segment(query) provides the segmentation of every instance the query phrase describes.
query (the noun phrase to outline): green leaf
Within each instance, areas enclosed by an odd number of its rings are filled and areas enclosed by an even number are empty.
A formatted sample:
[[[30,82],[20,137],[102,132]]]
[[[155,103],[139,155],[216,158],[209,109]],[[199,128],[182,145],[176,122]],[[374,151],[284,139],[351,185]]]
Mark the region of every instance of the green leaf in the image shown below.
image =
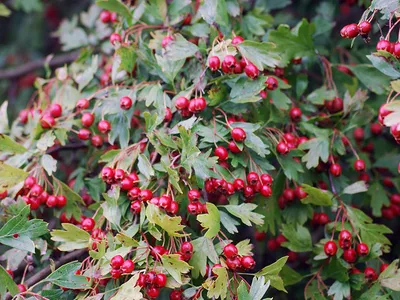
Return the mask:
[[[372,214],[375,216],[381,216],[382,214],[381,210],[383,206],[389,206],[390,202],[385,190],[381,184],[377,181],[373,182],[375,183],[372,183],[368,191],[368,195],[369,194],[371,198],[371,202]]]
[[[0,161],[0,191],[2,191],[11,188],[20,183],[24,181],[28,175],[28,173],[22,170],[15,168],[4,163]]]
[[[202,276],[206,276],[206,272],[207,258],[213,263],[217,263],[219,259],[211,239],[204,237],[200,237],[192,241],[192,242],[194,248],[194,252],[192,257],[189,262],[192,267],[193,265],[192,273],[193,278],[199,278],[199,272]]]
[[[39,0],[33,0],[29,1],[21,0],[16,0],[12,2],[15,9],[22,10],[26,13],[39,12],[43,10],[43,3]]]
[[[0,134],[0,151],[2,152],[20,154],[24,153],[28,150],[27,149],[13,140],[8,136],[6,135]]]
[[[258,277],[263,276],[265,279],[270,281],[271,286],[279,290],[286,292],[285,288],[284,287],[282,278],[279,275],[288,258],[288,256],[286,256],[281,258],[274,263],[265,267],[259,271],[255,274]]]
[[[227,295],[228,283],[227,285],[228,280],[228,276],[227,269],[223,267],[219,267],[221,268],[217,268],[213,269],[213,271],[216,275],[216,279],[214,280],[210,278],[208,278],[202,285],[207,291],[208,289],[207,296],[210,299],[214,297],[217,298],[225,299]]]
[[[299,282],[303,279],[303,276],[294,270],[290,267],[286,265],[284,265],[280,273],[280,275],[282,278],[285,286],[287,286],[295,284]]]
[[[139,300],[143,299],[143,294],[139,291],[141,291],[141,287],[138,285],[136,283],[139,277],[139,273],[138,273],[133,276],[127,281],[118,288],[118,290],[115,295],[110,298],[112,300]]]
[[[345,188],[344,187],[343,193],[346,194],[353,194],[360,193],[368,191],[368,188],[365,182],[366,181],[358,181],[350,185]]]
[[[156,206],[152,204],[149,204],[146,209],[146,217],[148,218],[149,222],[155,224],[159,226],[164,230],[171,236],[179,237],[183,237],[187,235],[179,233],[185,226],[181,224],[182,218],[178,216],[174,217],[171,217],[160,211],[160,209]]]
[[[373,9],[380,10],[381,10],[384,19],[389,19],[393,13],[399,9],[399,2],[396,0],[373,0],[370,7],[371,11],[375,10]]]
[[[314,168],[318,166],[320,160],[324,162],[328,162],[329,152],[329,139],[321,137],[317,137],[319,138],[314,138],[303,143],[298,147],[301,150],[309,150],[302,158],[302,162],[305,162],[308,169]]]
[[[67,185],[61,181],[53,177],[53,183],[55,194],[60,195],[64,195],[67,199],[67,203],[65,207],[65,210],[67,218],[69,218],[73,215],[76,219],[80,219],[81,215],[81,210],[80,212],[79,204],[84,204],[84,202],[81,197],[81,196],[76,193]]]
[[[3,267],[4,266],[0,265],[0,283],[1,281],[0,290],[0,296],[5,296],[7,291],[9,291],[12,296],[16,296],[15,295],[20,293],[17,285],[14,281],[12,277],[7,272]]]
[[[367,55],[367,57],[375,68],[384,74],[394,79],[400,78],[400,72],[397,70],[395,68],[386,58],[374,55]]]
[[[81,266],[81,262],[71,262],[61,266],[48,276],[41,282],[50,282],[61,287],[72,289],[87,289],[91,287],[85,276],[75,275],[75,273]]]
[[[222,211],[220,211],[221,223],[230,234],[234,234],[238,232],[237,226],[241,224],[240,223],[226,213]]]
[[[220,215],[219,211],[215,205],[211,203],[207,202],[206,205],[207,209],[207,213],[198,215],[197,219],[200,223],[200,224],[203,228],[208,229],[204,236],[208,238],[213,238],[217,235],[220,230]]]
[[[114,145],[116,139],[118,138],[121,148],[125,148],[128,146],[130,137],[130,130],[129,132],[130,125],[130,121],[127,116],[125,112],[121,112],[112,115],[108,118],[111,124],[111,131],[110,131],[108,136],[109,142],[110,144]]]
[[[390,84],[390,78],[382,73],[373,66],[365,64],[361,64],[354,66],[348,66],[349,68],[355,75],[364,85],[367,88],[375,93],[380,95],[386,93]]]
[[[304,204],[309,204],[325,206],[330,206],[332,205],[332,201],[333,195],[331,192],[322,190],[317,188],[315,188],[306,184],[302,184],[302,189],[307,193],[307,197],[306,197],[300,200]]]
[[[245,239],[236,244],[236,246],[238,250],[238,255],[241,256],[245,256],[252,255],[252,252],[253,246],[254,245],[250,244],[250,239]]]
[[[186,58],[194,56],[194,54],[198,51],[199,51],[198,47],[194,44],[186,40],[182,35],[178,34],[174,35],[174,40],[170,42],[166,48],[166,51],[164,55],[168,60],[175,61],[186,59]]]
[[[328,295],[330,296],[334,296],[333,299],[336,300],[348,299],[348,298],[350,295],[350,287],[349,283],[345,282],[345,283],[339,281],[335,281],[329,289],[328,291]]]
[[[0,17],[7,17],[11,14],[11,10],[7,8],[4,4],[0,3]]]
[[[276,47],[273,43],[265,42],[261,42],[251,41],[247,40],[237,45],[238,50],[242,55],[244,57],[250,61],[260,70],[262,70],[267,67],[274,68],[279,64],[281,58],[276,52]]]
[[[201,5],[199,9],[199,12],[202,17],[207,23],[211,25],[215,23],[222,26],[228,26],[229,22],[229,18],[227,8],[226,1],[214,0],[204,0]]]
[[[400,291],[400,274],[398,266],[399,262],[399,259],[396,259],[380,274],[378,280],[380,281],[381,285],[392,290],[396,291]]]
[[[78,249],[83,249],[88,247],[90,238],[90,234],[78,227],[72,224],[66,223],[62,223],[61,225],[65,230],[53,230],[51,233],[51,239],[56,242],[61,242],[61,245],[57,247],[61,251],[70,251]]]
[[[282,234],[286,237],[288,241],[283,243],[283,246],[288,248],[292,251],[297,252],[306,252],[312,250],[312,245],[311,234],[307,228],[300,225],[282,224]]]
[[[121,62],[121,63],[118,70],[124,70],[129,73],[131,73],[135,67],[137,54],[136,55],[136,50],[133,46],[129,46],[121,45],[115,52],[116,55],[120,56]]]
[[[37,142],[36,147],[43,152],[44,152],[55,144],[55,140],[56,138],[52,131],[48,131],[40,137],[40,138]]]
[[[275,89],[277,90],[270,91],[269,94],[271,98],[273,105],[274,105],[279,109],[286,110],[290,107],[291,103],[291,101],[289,97],[284,93],[283,93],[281,89]]]
[[[257,102],[262,98],[258,95],[265,87],[265,83],[266,76],[261,76],[253,80],[249,79],[246,75],[246,77],[241,77],[231,85],[232,88],[230,94],[230,98],[231,98],[230,102],[237,103],[242,103]]]
[[[249,300],[262,300],[270,285],[270,282],[266,280],[266,276],[259,276],[261,277],[254,276],[252,282],[250,289],[250,296]]]
[[[145,155],[141,154],[139,154],[138,161],[138,168],[141,174],[142,174],[148,179],[150,179],[155,174],[151,164],[147,157]]]
[[[307,100],[313,103],[313,104],[322,105],[323,105],[325,100],[329,100],[333,99],[336,95],[336,92],[333,90],[329,90],[325,87],[327,86],[322,86],[322,87],[315,90],[307,96]]]
[[[117,187],[113,187],[105,193],[103,193],[103,196],[106,201],[105,202],[101,204],[101,206],[103,210],[103,214],[104,216],[107,220],[118,228],[119,228],[122,215],[121,216],[121,211],[118,204],[118,200],[120,196],[120,189]]]
[[[243,223],[248,226],[252,226],[251,223],[253,223],[256,225],[261,225],[265,222],[263,220],[264,216],[260,214],[253,212],[257,207],[257,205],[252,203],[243,203],[239,205],[225,205],[224,208],[231,214],[236,217],[240,218]]]
[[[166,254],[161,256],[162,265],[166,270],[177,282],[181,284],[183,283],[182,278],[182,274],[187,274],[190,270],[192,267],[186,262],[179,259],[179,254]]]
[[[40,161],[42,166],[46,171],[49,176],[50,176],[57,171],[57,160],[56,160],[51,156],[52,155],[46,154],[42,156]]]
[[[252,298],[251,298],[246,285],[243,281],[241,281],[237,289],[237,292],[238,300],[252,300]]]
[[[2,244],[15,248],[31,252],[35,252],[35,245],[33,240],[47,233],[48,231],[47,227],[47,223],[40,219],[33,219],[29,220],[28,217],[30,213],[30,209],[29,206],[24,206],[24,208],[15,216],[6,222],[0,230],[0,244]]]
[[[96,5],[106,10],[113,12],[115,12],[120,15],[129,20],[133,18],[130,12],[128,7],[121,2],[117,0],[96,0]]]

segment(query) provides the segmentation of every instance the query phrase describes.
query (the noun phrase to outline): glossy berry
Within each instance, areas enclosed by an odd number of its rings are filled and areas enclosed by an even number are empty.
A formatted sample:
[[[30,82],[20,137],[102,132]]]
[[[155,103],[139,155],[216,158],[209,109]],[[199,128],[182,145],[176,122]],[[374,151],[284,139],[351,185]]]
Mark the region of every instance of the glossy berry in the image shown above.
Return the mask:
[[[357,257],[356,251],[352,248],[350,248],[343,251],[343,258],[346,262],[350,263],[354,263],[356,261]]]
[[[364,129],[360,127],[359,127],[357,128],[353,131],[353,133],[354,139],[359,142],[363,141],[364,139]]]
[[[283,191],[283,194],[282,194],[284,198],[288,201],[293,201],[295,198],[295,191],[293,189],[287,188]]]
[[[348,241],[352,242],[352,234],[347,230],[342,230],[339,234],[339,240]]]
[[[238,254],[238,250],[236,246],[232,244],[228,244],[223,248],[223,252],[225,256],[225,257],[230,258],[236,257]]]
[[[113,45],[117,44],[115,43],[120,43],[122,42],[122,38],[120,34],[116,33],[114,33],[110,35],[110,43]]]
[[[55,118],[57,118],[61,116],[62,114],[62,108],[60,104],[59,104],[56,103],[51,105],[49,111],[50,111],[50,115]]]
[[[347,38],[354,38],[358,36],[359,32],[359,30],[357,24],[349,24],[348,26],[347,24],[346,30],[347,34]]]
[[[160,289],[155,287],[148,287],[146,291],[147,295],[151,298],[156,298],[158,297],[160,293]]]
[[[369,281],[374,281],[378,279],[378,276],[375,270],[371,267],[366,267],[368,268],[365,268],[364,272],[365,278]]]
[[[89,127],[93,124],[94,120],[94,115],[90,113],[84,113],[81,118],[82,125],[85,127]]]
[[[361,172],[365,171],[366,167],[365,161],[361,159],[357,159],[354,163],[354,169],[359,172]]]
[[[329,170],[332,175],[336,177],[339,177],[341,175],[342,171],[342,169],[340,165],[336,163],[333,164],[332,163]]]
[[[297,107],[292,107],[294,108],[291,108],[290,112],[289,112],[291,120],[294,122],[299,122],[301,119],[302,113],[301,109]]]
[[[359,243],[356,248],[357,254],[360,256],[364,256],[368,255],[369,251],[369,248],[367,244],[363,243]]]
[[[32,176],[29,176],[25,179],[24,184],[24,188],[29,189],[31,189],[36,183],[36,178]]]
[[[275,78],[270,76],[266,79],[265,84],[267,89],[270,90],[274,90],[278,88],[278,80]]]
[[[277,239],[271,239],[267,241],[267,246],[268,250],[272,251],[276,251],[279,247],[279,245],[276,240]]]
[[[236,191],[242,191],[245,187],[245,183],[242,179],[238,178],[234,180],[233,185]]]
[[[23,293],[27,291],[27,289],[25,285],[23,284],[18,284],[17,286],[20,293]]]
[[[41,193],[42,195],[43,190],[42,186],[38,184],[35,184],[31,189],[29,194],[33,197],[38,197]]]
[[[377,43],[376,48],[376,50],[379,51],[379,50],[383,51],[390,52],[391,48],[391,43],[387,40],[381,40]]]
[[[153,196],[153,194],[151,190],[147,189],[143,190],[141,190],[140,195],[140,200],[144,202],[151,200],[151,199]],[[170,198],[171,197],[165,196],[162,197],[166,197]],[[160,200],[162,198],[161,196]]]
[[[270,186],[265,184],[261,186],[260,193],[262,195],[265,197],[270,197],[272,194],[272,190]]]
[[[370,126],[370,130],[372,134],[376,135],[380,135],[382,132],[382,126],[378,123],[372,123]]]
[[[220,161],[224,161],[228,159],[228,154],[229,156],[228,150],[226,148],[222,146],[218,146],[214,151],[214,155],[218,157]]]
[[[223,62],[228,68],[232,68],[234,67],[236,62],[236,58],[232,55],[226,55],[223,61]]]
[[[53,127],[55,126],[55,122],[54,118],[50,115],[45,114],[40,120],[41,127],[44,129],[48,129]]]
[[[255,260],[250,256],[242,256],[240,260],[242,267],[248,270],[250,270],[254,268],[256,263],[255,264]]]
[[[61,196],[57,196],[57,207],[60,208],[64,207],[67,203],[67,198],[63,195],[59,195]]]
[[[248,63],[245,67],[244,69],[245,73],[249,78],[254,79],[258,77],[259,73],[259,71],[257,67],[253,64],[252,63]]]
[[[337,246],[335,242],[333,241],[329,241],[325,243],[324,247],[324,251],[327,256],[332,256],[336,255],[337,251]]]
[[[131,203],[131,209],[132,213],[137,214],[139,214],[141,211],[141,201],[137,200],[136,200]]]
[[[260,178],[259,180],[259,175],[255,172],[249,172],[246,177],[247,183],[253,186],[253,185],[257,184],[258,181],[259,183]]]
[[[91,131],[87,129],[83,128],[79,130],[78,135],[79,139],[82,140],[86,140],[90,139],[91,133]]]
[[[384,272],[389,265],[390,264],[387,264],[383,263],[380,267],[380,273]]]
[[[97,127],[100,132],[104,134],[108,133],[111,129],[111,125],[109,121],[105,120],[102,120],[99,122]]]
[[[191,100],[189,103],[188,110],[193,113],[199,113],[203,111],[206,107],[207,105],[206,100],[202,97],[198,98],[196,98]]]
[[[167,209],[170,205],[172,200],[171,197],[170,197],[166,195],[162,195],[164,196],[160,197],[159,202],[159,206],[162,208]]]
[[[103,138],[99,135],[93,135],[91,138],[91,144],[96,147],[101,147],[103,143]]]
[[[79,110],[87,109],[89,106],[89,102],[86,98],[82,98],[80,99],[79,99],[76,105],[76,108]]]
[[[102,23],[109,23],[111,20],[111,12],[106,10],[103,10],[100,14],[100,19]]]
[[[50,208],[53,207],[57,206],[57,197],[52,195],[51,195],[47,198],[46,202],[46,206]]]
[[[243,152],[242,151],[237,145],[234,141],[230,141],[228,145],[229,152],[230,150],[231,152],[236,154],[237,153]]]
[[[236,257],[230,257],[226,259],[226,264],[230,270],[235,271],[237,271],[241,266],[241,259],[240,261],[239,257],[235,256]]]
[[[181,253],[188,254],[194,253],[193,252],[193,246],[191,242],[183,242],[181,245],[180,249]]]
[[[208,61],[210,69],[213,71],[215,71],[219,69],[221,64],[220,60],[218,56],[211,56]]]
[[[125,96],[120,99],[120,108],[124,110],[129,110],[131,108],[132,104],[132,99],[130,97],[126,96]]]
[[[268,185],[272,185],[273,181],[272,176],[268,174],[265,173],[260,176],[260,181],[261,179],[262,184]]]
[[[95,225],[95,220],[92,218],[85,218],[82,222],[81,227],[82,225],[82,229],[84,229],[86,231],[90,231],[94,229]]]
[[[112,258],[110,262],[111,267],[114,269],[118,269],[122,266],[124,262],[124,258],[120,255],[117,255],[113,257]]]
[[[236,45],[242,43],[244,40],[244,38],[240,36],[235,36],[234,38],[233,36],[232,43],[231,41],[232,45]]]
[[[186,97],[182,97],[182,96],[177,98],[175,103],[175,107],[179,110],[187,109],[189,105],[190,102],[189,101]]]
[[[232,139],[237,142],[243,142],[246,138],[246,133],[242,128],[238,127],[232,129],[231,134]]]
[[[193,190],[189,190],[188,195],[188,197],[190,201],[197,201],[201,198],[201,194],[200,191],[199,191],[195,189],[191,189]]]
[[[393,47],[393,54],[396,58],[400,58],[400,42],[396,42]]]
[[[366,35],[370,32],[372,27],[371,23],[367,21],[362,21],[364,22],[361,22],[358,26],[359,33],[362,35]]]
[[[181,300],[183,299],[182,292],[183,291],[178,290],[174,290],[170,292],[169,299],[172,300]]]
[[[135,267],[133,262],[131,261],[133,260],[125,260],[122,265],[121,267],[121,271],[125,274],[128,274],[133,272],[134,271],[134,267]]]
[[[278,143],[276,147],[277,152],[283,155],[287,154],[289,151],[289,149],[287,143],[283,141],[282,141]]]
[[[305,199],[303,198],[307,197],[307,193],[303,190],[301,186],[297,186],[294,191],[296,198],[301,199]]]

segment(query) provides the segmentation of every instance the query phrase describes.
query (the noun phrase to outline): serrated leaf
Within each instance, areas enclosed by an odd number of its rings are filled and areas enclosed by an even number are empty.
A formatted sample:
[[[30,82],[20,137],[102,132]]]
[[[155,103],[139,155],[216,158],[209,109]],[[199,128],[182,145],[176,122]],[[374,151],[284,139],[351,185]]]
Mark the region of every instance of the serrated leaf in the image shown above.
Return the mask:
[[[300,200],[303,204],[309,204],[325,206],[330,206],[332,205],[332,201],[333,195],[331,192],[322,190],[311,186],[306,184],[302,184],[302,189],[307,193],[307,197],[304,198]]]
[[[306,252],[312,250],[312,245],[311,234],[307,228],[298,224],[297,225],[287,224],[282,224],[282,233],[288,241],[283,243],[282,245],[295,252]]]
[[[338,300],[347,299],[350,295],[350,287],[349,283],[345,282],[335,281],[329,289],[328,291],[328,295],[330,296],[334,296],[333,298],[334,300]]]
[[[226,268],[220,267],[221,268],[217,268],[213,269],[213,271],[216,275],[216,279],[214,280],[210,278],[208,278],[202,285],[207,291],[208,289],[207,296],[210,299],[214,297],[217,298],[225,299],[227,295],[228,283],[227,285],[228,279],[228,274]]]
[[[141,174],[142,174],[148,179],[150,179],[155,174],[152,166],[150,162],[146,156],[142,154],[139,154],[138,161],[138,168]]]
[[[368,188],[365,182],[366,181],[358,181],[344,188],[343,193],[346,194],[353,194],[360,193],[368,191]]]
[[[11,188],[20,183],[24,181],[29,174],[26,172],[20,169],[15,168],[4,163],[0,161],[0,191],[2,191]]]
[[[213,204],[208,202],[207,204],[206,202],[207,209],[207,213],[198,215],[197,219],[202,227],[208,229],[204,236],[208,238],[213,238],[217,235],[220,230],[220,214],[218,208]]]
[[[222,26],[228,26],[229,20],[229,18],[226,3],[225,1],[211,0],[204,0],[199,8],[199,12],[202,17],[207,23],[211,25],[215,23],[216,23]]]
[[[57,171],[57,160],[54,159],[51,155],[47,154],[44,154],[41,159],[41,163],[42,167],[46,170],[47,174],[50,176],[55,172]]]
[[[148,218],[149,222],[155,224],[159,226],[164,230],[171,236],[179,237],[183,237],[187,235],[185,234],[179,233],[185,226],[181,224],[182,218],[179,216],[171,217],[160,211],[158,207],[152,204],[149,204],[146,209],[146,217]]]
[[[315,90],[307,96],[307,100],[313,103],[314,104],[323,105],[325,100],[331,100],[336,96],[336,92],[333,90],[329,90],[324,86],[322,86],[322,87]]]
[[[382,214],[381,210],[383,206],[389,206],[390,204],[389,198],[386,194],[385,190],[381,184],[377,181],[375,181],[370,187],[368,191],[368,195],[369,194],[371,198],[371,202],[372,214],[375,216],[381,216]]]
[[[182,274],[187,274],[190,270],[192,267],[186,262],[179,259],[179,254],[166,254],[161,256],[162,265],[166,270],[177,282],[182,284]]]
[[[243,223],[248,226],[252,226],[251,223],[253,223],[257,225],[261,225],[265,222],[263,220],[264,216],[260,214],[253,212],[257,207],[257,205],[256,204],[248,203],[243,203],[239,205],[227,205],[223,207],[226,209],[234,216],[240,218]]]
[[[349,68],[355,75],[364,85],[365,87],[379,95],[386,93],[390,84],[390,78],[382,73],[373,66],[365,64],[360,64],[355,66],[348,66]]]
[[[167,44],[166,51],[164,55],[167,59],[173,61],[177,61],[181,60],[194,56],[194,55],[199,49],[196,45],[186,40],[182,35],[178,34],[174,35],[174,40]]]
[[[262,300],[270,285],[270,281],[266,280],[265,276],[259,276],[261,277],[254,276],[252,282],[250,289],[249,294],[251,300]]]
[[[50,282],[61,287],[72,289],[87,289],[91,287],[85,276],[75,275],[75,273],[81,266],[81,262],[71,262],[61,266],[52,273],[49,276],[42,280],[42,282]]]
[[[78,249],[83,249],[88,247],[89,242],[90,238],[90,234],[78,227],[72,224],[66,223],[61,224],[64,230],[53,230],[51,233],[51,239],[56,242],[61,242],[61,245],[57,247],[61,251],[70,251]]]
[[[280,56],[275,52],[277,47],[273,43],[265,42],[261,42],[251,41],[247,40],[237,45],[238,49],[242,55],[244,57],[250,61],[260,70],[262,70],[267,67],[273,68],[279,64],[280,60]]]
[[[0,150],[1,152],[10,153],[21,154],[26,152],[27,150],[26,148],[16,142],[8,136],[6,135],[0,134]]]
[[[139,273],[138,273],[133,276],[130,279],[120,286],[116,294],[111,298],[109,299],[116,300],[139,300],[143,299],[143,294],[139,291],[141,291],[141,287],[138,285],[136,283],[139,277]]]
[[[33,240],[47,233],[48,231],[47,227],[47,223],[40,219],[33,219],[29,220],[28,218],[30,211],[29,206],[25,206],[18,214],[10,219],[1,227],[0,232],[0,244],[2,244],[15,248],[31,252],[35,252],[35,246]]]
[[[55,140],[56,138],[52,131],[48,131],[40,137],[40,138],[37,142],[36,147],[40,150],[44,152],[45,151],[49,148],[53,146],[55,144]]]
[[[306,154],[302,158],[302,162],[305,162],[308,169],[314,168],[318,166],[320,160],[324,162],[328,162],[329,152],[329,139],[321,137],[317,137],[319,138],[314,138],[305,142],[301,144],[298,148],[302,150],[308,150]]]
[[[192,257],[189,262],[192,267],[193,265],[192,273],[193,278],[199,278],[199,272],[202,276],[206,276],[206,272],[207,258],[214,263],[218,263],[218,254],[217,254],[211,239],[204,237],[200,237],[192,241],[192,243],[194,248],[194,252]]]
[[[265,267],[259,271],[255,274],[257,277],[261,277],[261,276],[265,278],[265,280],[269,280],[271,285],[272,286],[279,290],[286,292],[285,287],[284,289],[283,281],[279,274],[286,262],[288,258],[288,256],[286,256],[281,258],[274,263],[270,265]]]
[[[220,211],[221,223],[230,234],[234,234],[238,232],[237,226],[241,224],[235,220],[235,219],[231,217],[226,213],[222,211]]]
[[[253,245],[251,244],[250,243],[250,239],[245,239],[236,244],[236,246],[238,250],[238,255],[241,256],[247,256],[252,254]]]
[[[121,62],[119,68],[119,72],[120,70],[124,70],[130,74],[133,70],[135,66],[137,54],[136,55],[136,50],[133,46],[129,46],[121,45],[115,52],[116,55],[120,56]]]

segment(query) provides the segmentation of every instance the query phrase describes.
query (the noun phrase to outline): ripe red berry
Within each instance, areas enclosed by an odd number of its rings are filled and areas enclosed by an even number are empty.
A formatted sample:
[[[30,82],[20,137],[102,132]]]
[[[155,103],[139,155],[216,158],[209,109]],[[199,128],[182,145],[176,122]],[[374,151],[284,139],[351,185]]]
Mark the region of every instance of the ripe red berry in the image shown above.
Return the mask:
[[[182,291],[180,290],[174,290],[172,291],[171,292],[169,298],[171,300],[180,300],[184,299],[182,297]]]
[[[361,22],[358,26],[359,33],[362,35],[366,35],[370,32],[372,27],[370,22],[366,21],[362,21],[364,22]]]
[[[287,188],[283,191],[283,194],[282,194],[284,198],[288,201],[293,201],[295,198],[295,191],[293,189]]]
[[[103,143],[103,138],[99,135],[93,135],[91,138],[91,144],[95,147],[101,147]]]
[[[87,129],[83,128],[79,130],[78,135],[79,139],[83,140],[87,140],[90,139],[91,133],[91,131]]]
[[[337,246],[335,242],[333,241],[329,241],[325,243],[324,247],[324,251],[327,256],[332,256],[336,255],[337,251]]]
[[[274,89],[278,88],[278,80],[275,78],[270,76],[266,79],[265,84],[267,89],[270,90],[276,90]]]
[[[289,151],[289,149],[287,143],[283,141],[282,141],[277,144],[276,148],[278,152],[279,153],[283,155],[287,154]]]
[[[296,197],[299,199],[305,199],[303,198],[307,197],[308,194],[303,190],[301,186],[298,186],[296,187],[294,192]]]
[[[38,184],[35,184],[31,189],[29,195],[33,197],[37,197],[41,195],[39,194],[42,194],[43,190],[42,186]]]
[[[24,184],[24,188],[29,189],[31,189],[36,183],[36,178],[32,176],[29,176],[25,179]]]
[[[8,192],[9,191],[5,190],[1,192],[0,193],[0,200],[2,200],[6,198],[8,193]]]
[[[376,48],[376,50],[379,51],[379,50],[384,51],[390,52],[391,48],[391,43],[387,40],[381,40],[377,43]]]
[[[59,195],[61,196],[57,196],[57,207],[61,208],[65,206],[67,203],[67,198],[63,195]]]
[[[131,108],[132,104],[132,99],[130,97],[126,96],[125,96],[120,99],[120,108],[124,110],[129,110]]]
[[[57,118],[61,116],[62,114],[62,108],[60,104],[59,104],[56,103],[51,105],[49,110],[52,117]]]
[[[228,244],[223,248],[223,252],[226,258],[232,258],[237,256],[238,254],[238,250],[236,246],[232,244]]]
[[[396,58],[400,58],[400,42],[396,42],[393,47],[393,54]]]
[[[81,121],[83,126],[85,127],[89,127],[93,124],[94,120],[94,115],[90,113],[84,113],[82,116]]]
[[[167,209],[170,205],[172,201],[171,197],[167,196],[168,195],[164,195],[160,197],[159,202],[159,206],[162,208]]]
[[[233,185],[236,191],[242,191],[245,187],[245,183],[242,179],[238,178],[234,180]]]
[[[158,297],[160,293],[160,289],[155,287],[148,287],[146,291],[147,295],[151,298],[156,298]]]
[[[242,128],[238,127],[234,128],[233,128],[231,132],[231,137],[237,142],[243,142],[246,138],[246,133]]]
[[[169,43],[173,41],[175,39],[172,36],[168,35],[166,36],[162,39],[162,47],[165,48],[169,45]]]
[[[272,238],[267,241],[267,246],[268,250],[272,251],[272,252],[277,250],[279,248],[279,244],[277,243],[276,239]]]
[[[125,260],[122,265],[121,267],[121,271],[125,274],[128,274],[133,272],[134,271],[134,267],[135,267],[133,262],[131,261],[133,260]]]
[[[167,282],[167,278],[165,274],[161,273],[160,273],[156,275],[155,285],[160,288],[165,287],[165,286]]]
[[[336,177],[339,177],[341,175],[342,171],[342,169],[340,165],[336,163],[333,164],[332,163],[329,170],[332,175]]]
[[[41,127],[44,129],[48,129],[54,127],[55,123],[55,122],[54,118],[50,115],[47,114],[43,116],[42,117],[40,120]]]
[[[252,186],[257,184],[257,181],[258,183],[260,179],[258,174],[255,172],[249,172],[246,177],[247,183]]]
[[[210,69],[213,71],[215,71],[219,69],[221,64],[220,60],[218,56],[211,56],[208,61]]]
[[[177,98],[175,103],[175,107],[179,110],[187,109],[189,105],[190,101],[189,103],[189,100],[185,97],[182,96]]]
[[[259,70],[258,69],[254,64],[250,63],[249,63],[245,66],[244,70],[246,74],[249,78],[253,79],[257,78],[259,74]]]
[[[366,167],[365,161],[361,159],[357,159],[354,163],[354,169],[359,172],[365,171]]]
[[[136,200],[131,203],[131,209],[132,213],[137,214],[139,214],[141,211],[141,201],[137,200]]]
[[[201,198],[201,194],[200,191],[199,191],[195,189],[191,189],[193,190],[189,190],[188,195],[188,197],[190,201],[197,201]]]
[[[352,248],[350,248],[343,251],[343,258],[346,262],[350,263],[354,263],[356,261],[357,257],[356,251]]]
[[[140,195],[139,197],[141,201],[146,202],[152,199],[153,195],[152,191],[148,189],[144,189],[146,190],[141,190]],[[166,197],[170,198],[168,196],[164,196],[162,197]],[[162,198],[161,196],[160,200]]]
[[[100,14],[100,19],[102,23],[109,23],[111,20],[111,12],[106,10],[103,10]]]
[[[203,111],[206,108],[207,104],[206,100],[202,97],[198,98],[196,98],[191,100],[189,103],[188,110],[192,113],[199,113]]]
[[[110,35],[110,43],[113,45],[115,45],[117,42],[120,43],[122,42],[122,38],[120,34],[116,33],[114,33]]]
[[[230,257],[226,259],[226,264],[230,270],[234,271],[234,272],[238,270],[241,266],[241,259],[240,261],[239,257],[235,256],[236,257]]]
[[[282,243],[286,242],[288,240],[281,234],[277,236],[276,241],[278,243],[279,247],[280,247]]]
[[[108,133],[111,129],[111,125],[109,121],[105,120],[101,120],[98,124],[98,126],[97,126],[99,131],[104,134]]]
[[[181,245],[180,249],[181,253],[185,254],[192,253],[193,253],[193,246],[191,242],[183,242]]]
[[[263,184],[268,185],[272,185],[273,181],[272,176],[268,174],[264,173],[260,176],[260,179],[262,183]]]
[[[232,45],[236,45],[242,43],[244,40],[244,38],[240,36],[235,36],[234,38],[233,36],[232,43],[231,41]]]
[[[354,38],[358,36],[359,32],[359,30],[357,24],[349,24],[346,29],[347,33],[347,38]]]
[[[359,243],[356,248],[357,252],[358,255],[360,256],[364,256],[368,255],[369,251],[369,248],[367,244],[363,243]]]
[[[228,145],[228,147],[231,152],[236,154],[237,153],[243,152],[242,151],[237,145],[234,141],[230,141]]]
[[[342,230],[339,235],[339,239],[342,240],[347,241],[351,241],[352,239],[352,234],[347,230]]]
[[[124,191],[128,191],[132,189],[134,187],[134,183],[133,182],[130,178],[127,177],[122,180],[121,181],[120,186],[121,184],[121,189]]]
[[[219,146],[215,149],[214,154],[214,155],[218,157],[220,161],[224,161],[228,159],[228,155],[229,155],[228,151],[225,147],[221,146]]]
[[[79,110],[87,109],[89,106],[89,102],[86,98],[82,98],[80,99],[79,99],[76,105],[76,108]]]
[[[50,208],[53,207],[57,206],[57,197],[53,195],[51,195],[47,198],[46,202],[46,206]]]
[[[384,272],[389,265],[390,264],[383,263],[380,267],[380,273]]]
[[[374,269],[371,267],[366,267],[364,271],[365,278],[369,281],[374,281],[378,279],[378,276]]]
[[[400,205],[400,194],[392,194],[390,198],[391,203],[396,205]]]
[[[289,112],[291,120],[294,122],[297,122],[301,120],[302,113],[301,109],[297,107],[292,107],[294,108],[291,108],[290,112]]]
[[[122,266],[124,262],[124,258],[120,255],[117,255],[113,257],[112,258],[110,262],[111,267],[114,269],[118,269]]]
[[[265,197],[270,197],[272,194],[272,190],[270,186],[271,185],[267,185],[265,184],[261,186],[260,193]]]
[[[250,256],[244,256],[240,259],[242,267],[248,270],[250,270],[254,268],[256,263],[255,264],[255,260]]]
[[[86,231],[90,231],[94,229],[95,225],[95,220],[92,218],[85,218],[82,222],[81,227],[82,225],[82,229],[84,229]]]
[[[232,68],[234,67],[236,62],[237,62],[235,57],[232,55],[226,55],[223,61],[223,65],[224,63],[228,68]]]
[[[18,284],[17,286],[20,293],[23,293],[27,291],[27,289],[25,285],[23,284]]]
[[[355,129],[353,133],[354,139],[359,142],[363,141],[364,139],[364,129],[360,127],[359,127]]]

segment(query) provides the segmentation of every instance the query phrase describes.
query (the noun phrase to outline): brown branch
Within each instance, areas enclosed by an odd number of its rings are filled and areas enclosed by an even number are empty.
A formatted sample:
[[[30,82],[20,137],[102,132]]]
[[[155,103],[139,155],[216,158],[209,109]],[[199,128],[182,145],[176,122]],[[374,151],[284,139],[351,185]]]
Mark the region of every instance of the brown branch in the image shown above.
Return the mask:
[[[33,61],[29,62],[23,65],[17,67],[13,69],[0,70],[0,79],[10,79],[17,78],[23,75],[43,67],[48,59],[47,58],[43,58]],[[80,51],[75,51],[69,53],[58,55],[50,59],[48,63],[50,67],[55,67],[60,66],[73,61],[79,56]]]
[[[55,261],[55,267],[57,268],[61,266],[82,256],[86,253],[87,253],[87,249],[79,249],[81,250],[76,250],[67,254],[63,256],[57,261]],[[28,287],[28,288],[34,284],[35,284],[45,278],[51,273],[51,270],[50,265],[35,274],[23,283]]]

